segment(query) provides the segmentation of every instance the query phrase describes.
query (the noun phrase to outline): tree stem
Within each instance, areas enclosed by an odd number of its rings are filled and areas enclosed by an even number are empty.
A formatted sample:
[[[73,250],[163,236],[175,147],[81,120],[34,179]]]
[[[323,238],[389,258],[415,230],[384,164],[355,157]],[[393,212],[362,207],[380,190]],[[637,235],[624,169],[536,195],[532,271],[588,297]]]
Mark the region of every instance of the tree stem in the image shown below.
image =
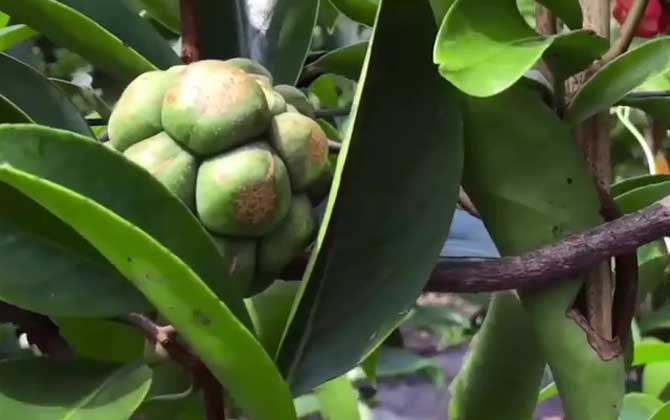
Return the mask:
[[[182,63],[188,64],[202,59],[201,54],[201,46],[199,28],[198,10],[197,4],[198,0],[181,0],[180,3],[182,36]]]

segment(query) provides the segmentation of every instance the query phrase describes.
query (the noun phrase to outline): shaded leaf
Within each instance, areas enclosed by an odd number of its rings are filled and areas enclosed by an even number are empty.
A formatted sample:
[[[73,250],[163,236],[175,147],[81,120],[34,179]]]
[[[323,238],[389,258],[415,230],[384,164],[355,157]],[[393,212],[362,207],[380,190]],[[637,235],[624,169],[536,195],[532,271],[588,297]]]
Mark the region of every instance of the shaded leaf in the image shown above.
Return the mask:
[[[360,420],[360,414],[358,408],[358,393],[347,376],[345,375],[329,381],[321,385],[315,389],[315,395],[319,403],[321,410],[321,415],[324,420]]]
[[[665,197],[670,194],[670,181],[664,181],[650,184],[630,190],[627,192],[615,197],[615,200],[623,212],[628,213],[636,211],[646,207]]]
[[[442,389],[445,384],[445,380],[444,373],[441,366],[438,362],[426,357],[421,356],[407,349],[392,347],[380,347],[377,363],[376,374],[378,378],[399,376],[418,373],[427,375],[433,384],[438,389]]]
[[[564,80],[573,75],[583,70],[594,61],[607,51],[609,44],[608,40],[598,36],[593,32],[582,30],[577,30],[556,36],[551,46],[545,53],[543,57],[551,69],[556,78],[560,80]]]
[[[666,329],[670,329],[670,306],[664,305],[659,308],[655,310],[651,313],[643,317],[639,321],[639,325],[641,332],[647,334],[652,332],[656,330]]]
[[[342,374],[357,365],[398,320],[405,316],[428,278],[448,231],[455,205],[461,169],[461,125],[454,91],[438,76],[429,60],[435,33],[432,13],[427,3],[385,0],[382,5],[352,112],[352,125],[339,156],[327,209],[290,323],[281,344],[278,360],[296,394],[301,394],[326,380]]]
[[[306,66],[303,72],[303,77],[309,77],[312,75],[317,75],[323,73],[334,73],[348,78],[354,80],[358,80],[365,57],[368,45],[368,42],[360,42],[343,47],[329,52],[313,62]]]
[[[582,13],[579,0],[538,0],[538,2],[549,9],[569,27],[573,29],[579,29],[582,25]]]
[[[180,8],[179,0],[140,0],[145,9],[150,16],[175,33],[181,33],[180,20]]]
[[[330,0],[333,5],[343,14],[354,21],[370,26],[374,24],[377,11],[380,0]]]
[[[93,135],[84,119],[79,113],[77,109],[63,92],[50,83],[48,79],[31,67],[5,54],[0,53],[0,77],[3,81],[0,85],[0,94],[5,100],[10,102],[36,123],[49,126],[68,130],[92,137]]]
[[[290,314],[291,308],[299,287],[299,282],[287,282],[280,280],[276,280],[272,285],[262,292],[245,300],[251,318],[259,341],[264,347],[269,354],[274,355],[276,352],[288,319]]]
[[[145,341],[144,337],[140,331],[133,327],[116,322],[101,319],[81,318],[58,318],[54,320],[58,326],[60,335],[65,339],[79,357],[106,362],[129,362],[139,359],[143,356]]]
[[[15,104],[3,96],[0,95],[0,123],[33,123],[32,119]]]
[[[565,120],[574,125],[601,111],[606,110],[649,78],[658,74],[670,67],[670,37],[661,37],[647,42],[619,56],[604,66],[580,89],[572,100],[565,114]]]
[[[614,197],[621,195],[627,192],[637,188],[645,186],[662,182],[670,182],[670,175],[644,175],[642,176],[634,177],[626,179],[612,185],[611,188],[611,192]]]
[[[143,403],[131,420],[193,420],[206,418],[206,411],[204,405],[202,396],[199,394],[193,394],[182,398],[174,399],[154,400]]]
[[[176,55],[174,61],[152,63],[138,52],[139,45],[152,45],[156,40],[157,34],[151,35],[153,30],[150,26],[136,33],[136,38],[132,40],[121,38],[127,32],[134,33],[134,29],[150,24],[131,12],[122,1],[91,2],[86,0],[25,0],[21,1],[9,0],[0,0],[0,9],[48,37],[56,44],[74,51],[108,73],[124,81],[129,81],[143,72],[154,70],[156,65],[163,66],[176,62]],[[167,44],[159,38],[160,43],[154,45],[153,52],[147,56],[153,58],[157,54],[164,54],[160,44]],[[115,34],[111,31],[120,27],[126,27],[123,33]],[[114,28],[108,29],[104,25],[111,22],[115,24]]]
[[[6,27],[0,29],[0,51],[6,50],[17,44],[30,38],[36,35],[36,32],[29,27],[25,25],[20,24]]]
[[[119,420],[127,420],[145,396],[151,383],[151,371],[145,364],[133,364],[124,366],[79,360],[64,363],[42,358],[0,361],[0,404],[4,418],[11,419],[87,420],[92,419]]]
[[[668,279],[668,267],[670,263],[670,260],[666,255],[646,261],[639,265],[639,297],[641,301],[645,299],[647,295],[653,293],[658,286],[663,282]]]
[[[78,100],[82,101],[83,104],[97,112],[106,122],[111,115],[111,108],[92,88],[81,86],[64,80],[51,78],[50,81],[73,98],[73,101]]]
[[[134,286],[138,288],[166,319],[176,328],[249,417],[260,420],[280,418],[290,420],[295,418],[292,400],[286,384],[269,356],[253,336],[193,270],[149,234],[103,205],[95,195],[89,198],[74,190],[68,188],[68,179],[52,173],[47,162],[57,161],[58,151],[66,155],[68,146],[75,148],[89,160],[97,152],[98,170],[106,161],[125,162],[120,154],[75,136],[52,130],[36,131],[35,127],[0,126],[0,180],[18,189],[72,227],[99,250]],[[70,161],[70,165],[80,172],[85,166]],[[49,160],[35,150],[46,151]],[[11,153],[18,143],[20,153]],[[237,301],[229,295],[227,300],[233,304]],[[17,142],[21,134],[31,134]],[[225,283],[225,275],[218,280]]]

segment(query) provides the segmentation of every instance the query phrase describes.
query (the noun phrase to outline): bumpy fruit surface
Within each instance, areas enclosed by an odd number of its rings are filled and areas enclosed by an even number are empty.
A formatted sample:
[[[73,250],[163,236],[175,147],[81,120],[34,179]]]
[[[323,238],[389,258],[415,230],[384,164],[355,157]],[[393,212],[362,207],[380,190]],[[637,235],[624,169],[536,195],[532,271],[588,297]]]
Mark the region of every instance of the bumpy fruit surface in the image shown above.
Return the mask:
[[[191,208],[194,208],[195,200],[195,183],[198,166],[195,158],[180,146],[163,131],[156,135],[141,141],[128,148],[124,153],[127,158],[146,169],[171,191],[177,195],[181,200]]]
[[[318,124],[313,120],[303,115],[291,112],[287,112],[273,118],[271,129],[271,141],[273,146],[287,165],[293,188],[297,191],[302,191],[315,182],[328,164],[328,145],[326,135]]]
[[[286,167],[280,158],[264,143],[253,143],[207,160],[200,167],[197,181],[196,194],[197,211],[201,220],[206,227],[216,233],[233,236],[263,236],[277,227],[287,214],[291,203],[291,187]]]
[[[313,108],[303,93],[291,86],[273,87],[271,74],[263,67],[247,59],[234,59],[225,61],[207,60],[141,75],[129,85],[114,109],[109,126],[110,141],[105,145],[146,170],[190,208],[210,234],[229,276],[226,280],[234,282],[244,296],[260,292],[277,277],[291,260],[306,250],[315,235],[316,225],[312,207],[320,202],[328,190],[332,179],[332,169],[328,159],[328,143],[324,131],[307,115],[313,115]]]
[[[243,70],[220,61],[204,60],[190,65],[178,75],[166,93],[162,109],[162,123],[166,132],[188,149],[201,156],[207,156],[228,150],[243,144],[266,130],[271,116],[265,96],[259,84]]]

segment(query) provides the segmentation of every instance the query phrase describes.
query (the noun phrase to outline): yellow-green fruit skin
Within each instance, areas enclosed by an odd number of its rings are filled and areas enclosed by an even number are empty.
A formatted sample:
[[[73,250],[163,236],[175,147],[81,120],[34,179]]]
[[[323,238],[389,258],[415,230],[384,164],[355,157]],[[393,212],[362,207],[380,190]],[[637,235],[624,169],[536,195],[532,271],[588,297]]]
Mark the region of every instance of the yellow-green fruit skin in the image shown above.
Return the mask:
[[[238,68],[242,70],[251,75],[261,76],[267,79],[267,80],[271,86],[273,82],[273,77],[269,70],[260,64],[250,59],[241,57],[237,57],[224,61],[228,64]]]
[[[291,180],[291,184],[294,191],[303,191],[316,181],[322,174],[328,164],[328,144],[326,135],[318,124],[313,120],[303,115],[290,112],[286,112],[273,118],[270,133],[271,143],[286,164]]]
[[[296,87],[289,85],[278,85],[273,88],[277,92],[285,99],[286,103],[294,107],[299,112],[313,119],[315,110],[313,105],[309,101],[307,97]]]
[[[257,271],[261,278],[270,276],[272,281],[291,261],[297,255],[304,251],[313,239],[316,231],[316,223],[312,208],[312,204],[305,194],[294,195],[288,215],[279,227],[259,240],[257,254]]]
[[[161,133],[139,142],[128,148],[124,153],[127,158],[147,170],[165,186],[185,203],[189,208],[193,209],[195,202],[195,186],[198,167],[195,158],[172,139],[165,132]]]
[[[240,237],[259,237],[267,234],[276,228],[288,213],[292,197],[290,181],[286,167],[280,158],[274,154],[266,143],[256,142],[222,154],[204,161],[199,168],[196,187],[196,208],[201,221],[210,231],[224,235]]]
[[[252,141],[256,137],[266,131],[271,117],[263,90],[257,82],[244,71],[222,61],[214,60],[204,60],[189,65],[179,73],[165,95],[162,111],[162,123],[165,131],[186,148],[200,156],[208,157]]]
[[[229,275],[228,280],[233,282],[237,287],[243,297],[250,296],[251,292],[252,283],[255,274],[256,258],[256,241],[252,239],[245,239],[215,236],[213,234],[212,238],[224,262],[227,266],[227,271]]]
[[[177,74],[176,72],[152,71],[140,75],[128,85],[115,106],[108,125],[108,132],[111,144],[114,148],[122,152],[134,144],[162,131],[162,105],[166,91]]]

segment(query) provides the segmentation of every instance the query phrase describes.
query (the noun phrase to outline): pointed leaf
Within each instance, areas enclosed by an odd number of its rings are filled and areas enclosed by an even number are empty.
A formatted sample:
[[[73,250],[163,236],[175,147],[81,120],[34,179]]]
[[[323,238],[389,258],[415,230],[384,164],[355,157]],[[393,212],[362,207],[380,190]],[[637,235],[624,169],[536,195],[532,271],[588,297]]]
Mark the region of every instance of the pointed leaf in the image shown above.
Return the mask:
[[[408,2],[404,0],[384,0],[382,4],[352,111],[350,132],[342,145],[326,212],[290,323],[279,351],[278,360],[295,392],[299,394],[356,366],[398,320],[404,317],[428,278],[448,232],[458,190],[461,166],[461,133],[460,117],[454,90],[439,77],[429,59],[436,30],[431,10],[427,2]]]
[[[344,15],[353,20],[368,26],[372,26],[375,22],[375,18],[380,0],[330,0],[333,5]]]
[[[433,59],[441,74],[458,88],[471,96],[484,97],[494,95],[509,87],[522,77],[542,56],[543,52],[552,44],[552,38],[546,38],[538,34],[528,26],[519,12],[515,0],[503,0],[484,2],[469,0],[457,0],[446,15],[435,42]]]
[[[649,78],[659,74],[670,66],[670,37],[662,37],[647,42],[623,54],[607,64],[590,79],[585,84],[572,100],[565,114],[565,120],[574,125],[599,112],[606,110]]]
[[[151,384],[151,371],[145,364],[135,364],[122,366],[79,360],[65,363],[47,359],[34,358],[21,360],[9,360],[0,362],[0,411],[5,419],[86,420],[96,419],[115,420],[127,420],[143,399]]]
[[[329,52],[313,62],[306,66],[303,72],[303,77],[310,78],[314,75],[318,75],[324,73],[334,73],[348,78],[354,80],[358,80],[365,57],[368,45],[368,42],[360,42],[343,47]]]
[[[666,181],[647,185],[633,189],[616,197],[615,200],[623,212],[628,213],[637,211],[654,203],[657,201],[662,199],[670,194],[670,181]]]
[[[360,420],[361,418],[358,407],[358,393],[347,376],[344,375],[323,384],[315,389],[315,395],[319,402],[321,409],[321,415],[324,420]]]
[[[0,126],[0,180],[16,188],[71,226],[83,237],[94,245],[134,286],[138,288],[166,319],[176,328],[249,417],[258,420],[284,419],[295,420],[295,415],[292,400],[288,388],[271,359],[253,336],[222,301],[214,294],[194,271],[149,234],[96,201],[98,197],[87,197],[67,187],[67,179],[59,178],[42,169],[57,154],[52,150],[64,150],[69,145],[76,145],[80,152],[89,158],[95,153],[89,142],[70,136],[52,137],[50,142],[43,142],[46,135],[36,136],[33,127]],[[107,159],[114,162],[122,159],[117,153],[108,150]],[[21,152],[13,154],[7,143],[23,145]],[[71,166],[78,169],[80,179],[87,173],[81,171],[85,166],[70,162]],[[17,140],[21,133],[33,129],[32,136]],[[96,163],[104,163],[106,159],[101,156]],[[100,151],[108,148],[93,144]]]
[[[0,29],[0,51],[6,50],[17,44],[30,38],[36,35],[35,31],[25,25],[14,25],[6,27]]]
[[[626,179],[612,185],[611,190],[612,195],[616,197],[634,189],[645,186],[662,182],[670,182],[670,175],[665,175],[661,174],[659,175],[645,175]]]
[[[93,2],[86,0],[21,0],[0,0],[0,10],[4,11],[48,37],[57,45],[68,48],[84,57],[100,68],[123,81],[129,81],[140,74],[158,67],[166,67],[177,62],[176,54],[169,55],[165,49],[170,47],[154,31],[150,24],[131,12],[122,1]]]
[[[543,57],[557,79],[564,80],[588,67],[588,66],[608,50],[609,44],[608,40],[598,36],[594,33],[590,31],[580,30],[560,34],[555,37],[551,46],[545,53]]]
[[[0,78],[3,82],[0,86],[0,95],[17,107],[32,120],[40,124],[68,130],[92,137],[94,137],[88,125],[75,106],[63,92],[50,83],[48,79],[31,67],[3,53],[0,53]]]
[[[178,198],[171,193],[148,172],[130,162],[118,153],[75,134],[33,125],[0,125],[0,163],[25,171],[74,191],[99,203],[145,231],[187,263],[220,296],[244,324],[249,322],[242,300],[229,272],[229,268],[234,259],[235,255],[221,255],[208,234],[198,220]],[[117,251],[123,251],[125,244],[121,242],[116,244]]]

